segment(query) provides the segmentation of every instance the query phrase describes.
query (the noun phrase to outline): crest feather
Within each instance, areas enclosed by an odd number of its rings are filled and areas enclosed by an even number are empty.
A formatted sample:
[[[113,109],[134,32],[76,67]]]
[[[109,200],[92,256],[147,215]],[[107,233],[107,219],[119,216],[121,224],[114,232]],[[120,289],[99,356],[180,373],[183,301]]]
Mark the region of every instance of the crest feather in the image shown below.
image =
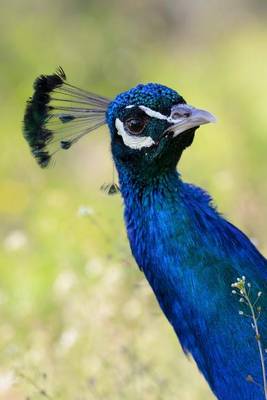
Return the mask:
[[[106,111],[110,101],[108,98],[91,93],[67,83],[66,74],[60,66],[53,75],[42,75],[35,80],[34,85],[34,95],[28,100],[24,116],[23,129],[24,136],[28,142],[33,155],[41,167],[47,167],[53,156],[60,149],[68,149],[83,136],[106,123]]]

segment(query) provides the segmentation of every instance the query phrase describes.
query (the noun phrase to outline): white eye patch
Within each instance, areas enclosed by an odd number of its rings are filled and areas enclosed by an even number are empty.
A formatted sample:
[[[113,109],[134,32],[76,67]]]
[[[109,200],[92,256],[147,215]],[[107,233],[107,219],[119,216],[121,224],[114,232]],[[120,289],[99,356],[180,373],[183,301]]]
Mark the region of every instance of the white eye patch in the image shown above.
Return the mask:
[[[126,132],[124,128],[123,122],[118,118],[116,118],[115,123],[116,129],[117,127],[117,132],[122,138],[125,145],[133,149],[137,149],[139,150],[145,147],[150,147],[155,144],[154,140],[149,136],[137,136],[131,135]]]
[[[155,144],[154,140],[149,136],[146,137],[142,136],[136,136],[128,134],[125,130],[122,121],[121,121],[117,118],[115,122],[115,125],[117,129],[118,134],[122,137],[125,145],[133,149],[139,149],[139,150],[144,147],[150,147],[154,144]],[[143,111],[144,111],[147,116],[161,120],[165,120],[169,122],[170,118],[165,115],[161,114],[161,113],[142,105],[139,105],[138,108],[139,108]],[[129,105],[124,108],[130,109],[129,108],[137,107],[134,105]]]

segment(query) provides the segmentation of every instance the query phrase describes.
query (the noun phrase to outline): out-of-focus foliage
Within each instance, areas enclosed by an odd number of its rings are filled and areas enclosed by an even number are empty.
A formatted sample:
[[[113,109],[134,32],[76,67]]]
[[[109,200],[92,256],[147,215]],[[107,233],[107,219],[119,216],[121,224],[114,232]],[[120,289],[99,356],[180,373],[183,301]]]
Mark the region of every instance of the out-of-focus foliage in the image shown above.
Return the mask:
[[[53,399],[184,399],[212,399],[210,391],[194,365],[184,357],[171,328],[162,315],[152,293],[130,255],[122,221],[122,206],[120,197],[106,198],[97,188],[112,177],[112,168],[107,130],[103,129],[80,142],[71,151],[59,154],[56,165],[48,170],[40,170],[31,156],[21,133],[21,124],[26,98],[31,95],[32,80],[39,74],[53,72],[58,65],[63,65],[71,83],[111,97],[139,82],[155,81],[174,87],[191,103],[208,109],[218,117],[218,125],[200,128],[192,147],[186,151],[180,166],[184,178],[204,187],[213,194],[219,209],[257,241],[263,252],[267,254],[267,182],[266,178],[267,124],[267,33],[266,22],[267,6],[265,1],[165,1],[70,1],[2,0],[0,20],[0,113],[1,117],[0,198],[0,319],[0,398],[13,400],[46,398]]]

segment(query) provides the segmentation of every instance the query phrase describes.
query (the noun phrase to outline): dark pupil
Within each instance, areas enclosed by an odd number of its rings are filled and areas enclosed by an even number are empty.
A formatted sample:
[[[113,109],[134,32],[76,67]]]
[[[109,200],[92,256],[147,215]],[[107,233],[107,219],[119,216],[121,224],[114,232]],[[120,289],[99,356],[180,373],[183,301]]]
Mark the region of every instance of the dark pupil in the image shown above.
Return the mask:
[[[141,133],[143,129],[145,124],[144,120],[140,119],[131,119],[127,121],[126,120],[126,125],[128,129],[131,133],[137,134]]]

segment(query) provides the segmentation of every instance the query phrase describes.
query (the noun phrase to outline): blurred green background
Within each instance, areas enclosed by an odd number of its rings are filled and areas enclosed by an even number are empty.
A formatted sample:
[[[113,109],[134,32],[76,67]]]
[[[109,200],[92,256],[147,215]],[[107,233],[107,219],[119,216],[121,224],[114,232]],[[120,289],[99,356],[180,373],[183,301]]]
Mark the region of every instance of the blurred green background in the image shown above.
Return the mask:
[[[184,155],[179,167],[184,179],[202,186],[212,194],[221,212],[253,238],[266,256],[267,252],[267,182],[266,177],[267,153],[267,2],[258,0],[220,1],[189,0],[185,1],[135,0],[102,1],[62,0],[1,0],[0,31],[0,111],[1,115],[0,200],[0,319],[0,399],[82,399],[206,400],[214,398],[194,364],[183,355],[173,331],[161,313],[152,293],[131,257],[123,225],[121,200],[119,196],[107,197],[98,190],[101,184],[111,180],[112,168],[107,130],[103,129],[82,140],[71,151],[59,153],[55,167],[42,171],[33,159],[20,131],[26,99],[32,94],[32,81],[41,73],[52,73],[58,65],[62,65],[71,83],[110,97],[140,82],[160,82],[178,90],[191,104],[208,109],[218,117],[218,124],[199,129],[193,145]]]

